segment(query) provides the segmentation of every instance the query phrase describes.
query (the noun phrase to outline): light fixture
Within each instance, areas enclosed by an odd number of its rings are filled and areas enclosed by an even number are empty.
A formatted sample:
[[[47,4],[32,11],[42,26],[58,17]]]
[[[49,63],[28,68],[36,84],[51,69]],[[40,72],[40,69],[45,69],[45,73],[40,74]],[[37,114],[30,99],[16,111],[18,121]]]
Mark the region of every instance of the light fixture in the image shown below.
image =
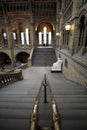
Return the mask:
[[[57,31],[56,36],[59,36],[61,34],[58,32]]]
[[[65,28],[65,30],[69,31],[71,29],[71,25],[68,23],[66,23]]]

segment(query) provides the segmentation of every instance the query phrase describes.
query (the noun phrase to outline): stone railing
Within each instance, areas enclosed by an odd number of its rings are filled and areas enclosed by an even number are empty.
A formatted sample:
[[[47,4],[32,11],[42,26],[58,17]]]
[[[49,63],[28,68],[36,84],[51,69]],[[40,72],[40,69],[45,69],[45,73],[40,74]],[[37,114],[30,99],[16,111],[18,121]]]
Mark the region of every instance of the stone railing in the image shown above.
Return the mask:
[[[18,69],[14,70],[13,72],[13,69],[11,73],[10,71],[7,73],[0,73],[0,87],[6,86],[7,85],[16,81],[21,80],[23,79],[22,72],[22,70],[21,69]]]
[[[33,47],[30,54],[30,55],[28,59],[28,66],[31,66],[32,64],[32,60],[34,49]]]

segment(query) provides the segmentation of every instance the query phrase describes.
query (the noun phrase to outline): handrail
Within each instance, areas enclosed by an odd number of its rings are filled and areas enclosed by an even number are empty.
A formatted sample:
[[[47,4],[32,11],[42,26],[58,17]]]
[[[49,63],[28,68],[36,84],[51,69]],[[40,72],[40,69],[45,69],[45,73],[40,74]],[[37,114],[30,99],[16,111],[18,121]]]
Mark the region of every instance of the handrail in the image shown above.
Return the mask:
[[[54,130],[60,130],[60,117],[57,106],[56,101],[53,94],[48,80],[47,79],[46,75],[45,73],[42,83],[41,81],[41,85],[39,91],[35,100],[34,106],[33,109],[31,116],[31,125],[30,130],[37,130],[39,119],[38,111],[39,107],[40,100],[41,94],[41,92],[42,86],[47,87],[48,87],[50,94],[51,101],[52,105],[52,109],[53,113],[52,112],[53,118]],[[44,95],[46,96],[48,95]],[[45,98],[47,97],[43,97]]]
[[[45,74],[45,79],[47,82],[47,83],[50,93],[51,100],[53,113],[53,118],[54,126],[55,130],[60,130],[60,116],[58,110],[56,101],[53,94],[48,80],[47,79],[46,75]]]
[[[22,70],[20,69],[18,69],[13,72],[5,73],[1,73],[0,76],[0,87],[6,86],[7,85],[15,81],[22,80],[23,79],[22,74]]]
[[[34,107],[33,105],[33,110],[31,116],[31,125],[30,130],[36,130],[36,129],[38,126],[38,111],[40,99],[41,94],[40,96],[42,87],[43,82],[41,82],[41,85],[39,91],[35,100]]]
[[[28,66],[31,66],[32,64],[32,59],[34,51],[34,46],[31,50],[30,55],[28,59]]]

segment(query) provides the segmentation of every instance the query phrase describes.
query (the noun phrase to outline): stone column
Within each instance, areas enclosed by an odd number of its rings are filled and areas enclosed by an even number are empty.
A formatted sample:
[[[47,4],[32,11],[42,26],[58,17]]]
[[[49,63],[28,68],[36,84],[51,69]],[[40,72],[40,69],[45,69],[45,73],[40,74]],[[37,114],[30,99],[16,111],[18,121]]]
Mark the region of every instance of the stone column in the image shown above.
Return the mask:
[[[3,47],[4,45],[3,39],[2,30],[0,28],[0,47]]]
[[[31,47],[35,46],[36,43],[35,38],[35,26],[33,22],[30,26],[29,37],[30,35],[30,45]]]
[[[19,48],[20,46],[20,42],[21,44],[20,38],[20,34],[19,29],[17,24],[17,44]]]
[[[76,47],[78,44],[78,20],[77,15],[78,17],[78,11],[80,3],[80,1],[78,0],[73,0],[73,7],[72,11],[73,9],[72,13],[71,22],[72,20],[71,25],[70,35],[71,33],[70,38],[70,47],[69,45],[71,55],[73,55]]]
[[[56,15],[56,34],[59,33],[59,28],[60,16],[61,9],[60,4],[61,4],[58,0],[57,2]],[[59,46],[59,36],[56,35],[56,46]]]
[[[26,36],[25,31],[25,27],[23,27],[24,39],[24,47],[28,46],[26,44]]]
[[[15,60],[14,55],[14,47],[12,37],[11,27],[8,25],[6,29],[8,38],[9,49],[10,51],[11,61],[12,63],[11,64],[13,69],[14,67]]]

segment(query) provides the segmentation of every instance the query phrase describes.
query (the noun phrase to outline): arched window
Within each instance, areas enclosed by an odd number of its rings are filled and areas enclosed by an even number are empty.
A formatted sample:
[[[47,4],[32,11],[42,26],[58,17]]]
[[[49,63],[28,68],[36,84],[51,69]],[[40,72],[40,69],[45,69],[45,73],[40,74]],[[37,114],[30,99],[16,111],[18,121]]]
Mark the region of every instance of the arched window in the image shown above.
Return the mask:
[[[42,32],[39,32],[39,43],[41,46],[42,42]]]
[[[45,27],[43,28],[44,36],[44,44],[48,43],[47,42],[47,28]]]
[[[13,42],[14,46],[17,46],[18,42],[17,44],[17,35],[16,31],[17,30],[13,31]]]
[[[4,41],[5,40],[7,39],[7,35],[5,31],[3,34]]]
[[[25,42],[24,39],[24,32],[21,32],[21,43],[23,46]]]
[[[48,34],[48,44],[51,44],[52,40],[52,36],[50,31]]]
[[[84,38],[85,26],[85,16],[83,14],[80,19],[79,26],[79,41],[78,46],[82,46],[84,43],[83,44]]]
[[[5,30],[2,30],[2,34],[3,38],[4,46],[7,46],[8,45],[7,34]]]
[[[28,46],[30,41],[29,38],[29,29],[27,27],[25,31],[26,35],[25,38],[26,36],[26,43]]]
[[[37,29],[38,35],[37,34],[38,38],[37,36],[39,45],[48,46],[46,45],[51,45],[52,43],[52,33],[53,29],[51,24],[49,23],[42,22],[38,27]]]
[[[17,39],[16,32],[13,32],[13,41],[16,41]]]

